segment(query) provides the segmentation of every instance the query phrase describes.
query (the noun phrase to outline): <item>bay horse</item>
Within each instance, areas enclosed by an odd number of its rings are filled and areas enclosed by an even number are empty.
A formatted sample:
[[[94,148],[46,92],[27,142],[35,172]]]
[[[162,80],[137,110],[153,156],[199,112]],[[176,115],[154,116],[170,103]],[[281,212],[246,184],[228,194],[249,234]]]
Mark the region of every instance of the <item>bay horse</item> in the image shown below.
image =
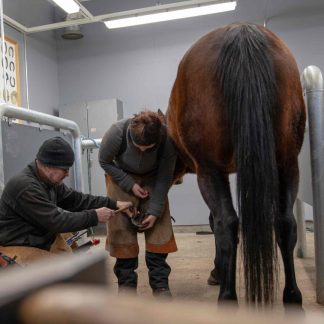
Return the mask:
[[[236,283],[236,260],[239,226],[241,227],[244,273],[247,302],[259,305],[273,304],[276,283],[277,265],[276,240],[279,246],[284,264],[285,282],[283,301],[286,306],[290,304],[302,305],[302,296],[296,282],[293,257],[293,250],[297,240],[296,223],[293,214],[293,205],[298,191],[299,173],[297,158],[302,145],[305,125],[305,109],[297,65],[290,51],[283,41],[266,28],[250,23],[236,23],[216,29],[204,36],[189,49],[180,62],[176,78],[171,93],[166,117],[169,131],[179,152],[180,157],[186,168],[197,174],[199,188],[213,218],[217,257],[215,263],[220,284],[219,301],[231,301],[237,304]],[[233,206],[229,183],[229,173],[237,173],[238,216]]]

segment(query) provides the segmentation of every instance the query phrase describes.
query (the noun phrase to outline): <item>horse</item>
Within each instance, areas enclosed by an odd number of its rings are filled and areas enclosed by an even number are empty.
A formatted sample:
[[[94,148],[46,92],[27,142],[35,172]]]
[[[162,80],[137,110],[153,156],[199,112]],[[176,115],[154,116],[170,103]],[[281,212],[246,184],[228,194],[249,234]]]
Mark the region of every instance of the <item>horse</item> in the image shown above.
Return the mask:
[[[252,23],[235,23],[218,28],[199,39],[187,52],[181,60],[171,92],[166,116],[168,129],[186,169],[197,174],[198,185],[203,198],[211,212],[216,245],[216,270],[220,285],[218,301],[237,304],[236,283],[236,254],[241,229],[244,277],[247,304],[262,305],[273,305],[278,272],[277,242],[283,259],[285,278],[283,301],[285,306],[294,305],[301,307],[302,295],[297,285],[294,266],[293,253],[297,238],[296,223],[293,214],[293,205],[297,195],[299,178],[298,157],[303,141],[306,114],[297,64],[287,45],[267,28]],[[237,181],[238,213],[234,210],[229,183],[229,174],[236,172]]]

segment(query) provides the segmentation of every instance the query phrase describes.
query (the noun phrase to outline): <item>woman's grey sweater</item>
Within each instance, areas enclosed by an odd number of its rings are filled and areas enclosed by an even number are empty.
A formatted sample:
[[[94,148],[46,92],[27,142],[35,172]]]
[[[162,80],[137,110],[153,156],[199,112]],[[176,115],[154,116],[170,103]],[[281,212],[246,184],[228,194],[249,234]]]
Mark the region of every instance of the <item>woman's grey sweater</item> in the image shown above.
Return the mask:
[[[108,129],[103,138],[99,151],[99,163],[106,173],[126,192],[131,192],[133,185],[136,183],[131,174],[140,176],[153,173],[155,177],[155,184],[151,193],[149,207],[147,211],[150,214],[159,217],[162,215],[168,191],[172,183],[174,170],[177,154],[171,139],[168,135],[156,146],[143,152],[133,145],[128,128],[125,134],[124,129],[127,119],[125,119],[115,123]],[[120,152],[124,133],[126,136],[127,144],[124,151]],[[163,145],[163,148],[159,150],[160,145]]]

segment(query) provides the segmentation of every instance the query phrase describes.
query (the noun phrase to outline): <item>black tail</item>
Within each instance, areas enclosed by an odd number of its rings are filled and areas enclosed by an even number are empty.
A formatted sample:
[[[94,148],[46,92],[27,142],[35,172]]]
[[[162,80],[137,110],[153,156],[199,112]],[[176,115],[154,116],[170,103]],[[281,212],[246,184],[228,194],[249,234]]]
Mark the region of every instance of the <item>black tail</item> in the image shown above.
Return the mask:
[[[232,133],[232,138],[236,156],[237,172],[237,188],[239,213],[242,223],[243,249],[244,259],[245,281],[248,301],[259,303],[272,303],[274,294],[274,287],[276,268],[276,249],[273,228],[274,220],[278,212],[278,176],[275,152],[275,143],[273,125],[274,103],[276,92],[275,79],[272,61],[266,37],[255,25],[235,25],[225,33],[217,64],[217,75],[221,83]]]

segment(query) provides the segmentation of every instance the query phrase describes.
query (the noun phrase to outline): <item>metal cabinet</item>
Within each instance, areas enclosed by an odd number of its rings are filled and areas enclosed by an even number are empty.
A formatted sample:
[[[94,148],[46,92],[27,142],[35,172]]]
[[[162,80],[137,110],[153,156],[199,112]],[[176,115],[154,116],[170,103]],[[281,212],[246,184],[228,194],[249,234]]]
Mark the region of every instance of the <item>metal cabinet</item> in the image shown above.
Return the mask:
[[[115,122],[123,118],[123,105],[121,101],[117,99],[107,99],[103,100],[92,101],[66,105],[60,108],[60,117],[61,117],[75,121],[79,126],[81,131],[81,135],[85,138],[95,139],[102,138],[107,129]],[[104,172],[98,162],[98,149],[85,149],[82,153],[82,163],[84,182],[84,192],[96,195],[106,195],[104,176]]]

